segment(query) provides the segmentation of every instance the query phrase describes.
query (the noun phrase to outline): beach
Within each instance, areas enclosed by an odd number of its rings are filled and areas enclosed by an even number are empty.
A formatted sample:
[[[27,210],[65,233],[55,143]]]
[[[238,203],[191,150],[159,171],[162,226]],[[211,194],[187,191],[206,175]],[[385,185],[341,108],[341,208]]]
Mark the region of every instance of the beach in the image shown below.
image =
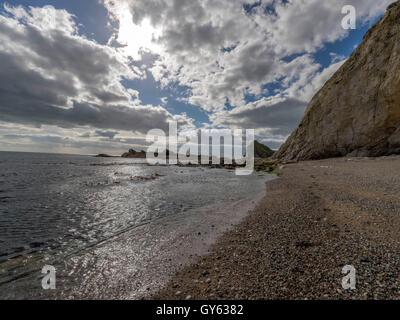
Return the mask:
[[[167,286],[151,297],[155,299],[382,299],[400,299],[400,156],[390,156],[377,158],[342,158],[286,164],[280,171],[278,179],[267,182],[267,193],[253,212],[231,230],[222,235],[211,247],[208,254],[198,258],[195,262],[177,272]],[[342,268],[349,265],[356,269],[356,290],[345,290],[342,286]]]
[[[36,166],[50,163],[59,176],[61,166],[65,171],[64,177],[44,190],[66,200],[86,194],[90,198],[97,197],[104,208],[101,217],[108,223],[96,228],[69,231],[74,226],[72,218],[88,219],[96,211],[87,209],[61,211],[67,232],[60,240],[63,244],[51,247],[52,241],[43,242],[47,234],[43,230],[32,245],[22,245],[27,241],[22,237],[16,238],[25,249],[3,256],[0,266],[4,276],[0,296],[4,299],[220,299],[400,299],[400,156],[373,158],[342,158],[277,165],[268,159],[255,162],[259,171],[275,172],[277,176],[259,172],[250,177],[236,177],[232,170],[182,167],[149,167],[117,160],[121,163],[97,161],[95,166],[91,158],[57,156],[52,159],[38,155],[29,155],[32,175],[15,175],[15,184],[21,177],[36,177]],[[41,267],[45,264],[54,265],[57,271],[57,290],[46,291],[41,288]],[[356,271],[356,290],[345,290],[342,286],[343,266],[353,266]],[[40,204],[42,219],[51,219],[59,203],[49,199]],[[10,177],[29,159],[25,155],[10,155],[17,167],[6,167]],[[19,209],[13,194],[9,191],[4,193],[3,208]],[[42,193],[18,192],[19,197],[34,197],[42,199]],[[88,231],[97,231],[96,238],[87,240],[80,236]],[[144,180],[131,177],[137,174],[154,177],[156,171],[158,179]],[[116,208],[107,206],[115,195],[121,200]],[[129,217],[131,224],[120,227],[118,223],[127,223]],[[55,229],[60,236],[65,229]],[[153,200],[154,206],[142,199]],[[143,210],[141,203],[152,210]],[[41,229],[25,228],[37,232]],[[77,181],[77,172],[81,173]]]

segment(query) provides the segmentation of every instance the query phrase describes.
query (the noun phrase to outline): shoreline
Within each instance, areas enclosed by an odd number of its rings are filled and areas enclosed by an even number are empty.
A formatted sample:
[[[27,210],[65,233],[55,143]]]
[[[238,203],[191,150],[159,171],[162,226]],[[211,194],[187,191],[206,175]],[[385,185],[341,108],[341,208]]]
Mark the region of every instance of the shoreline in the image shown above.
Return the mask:
[[[159,288],[164,287],[176,272],[183,267],[191,264],[200,256],[206,255],[210,247],[221,235],[230,230],[251,212],[266,193],[265,181],[272,178],[267,175],[256,180],[259,192],[243,197],[232,196],[225,200],[180,212],[140,225],[67,257],[55,265],[57,272],[57,291],[46,291],[42,290],[37,279],[40,269],[28,279],[24,278],[16,280],[2,286],[2,299],[107,299],[146,299],[157,292]]]
[[[74,257],[74,263],[66,262],[65,270],[79,269],[76,275],[79,280],[83,278],[79,265],[94,265],[92,272],[84,270],[85,277],[82,285],[76,283],[71,290],[67,289],[56,296],[56,299],[84,299],[89,298],[134,300],[147,299],[156,293],[160,288],[165,286],[178,270],[193,263],[198,257],[206,255],[211,247],[221,235],[230,230],[250,213],[265,195],[265,189],[255,197],[223,202],[187,211],[184,217],[179,217],[179,214],[167,217],[140,227],[96,248],[91,252],[81,257]],[[126,255],[123,263],[114,264],[121,255]],[[70,273],[64,278],[60,274],[61,280],[69,281]],[[103,274],[107,272],[107,278],[102,278]]]
[[[344,158],[310,161],[287,165],[280,172],[280,178],[267,183],[267,194],[252,213],[230,231],[223,234],[211,248],[209,254],[198,258],[196,262],[178,271],[166,287],[151,298],[172,300],[181,299],[309,299],[400,299],[400,216],[400,173],[400,160],[399,156],[377,158]],[[356,290],[343,290],[342,285],[342,269],[347,264],[356,268]]]

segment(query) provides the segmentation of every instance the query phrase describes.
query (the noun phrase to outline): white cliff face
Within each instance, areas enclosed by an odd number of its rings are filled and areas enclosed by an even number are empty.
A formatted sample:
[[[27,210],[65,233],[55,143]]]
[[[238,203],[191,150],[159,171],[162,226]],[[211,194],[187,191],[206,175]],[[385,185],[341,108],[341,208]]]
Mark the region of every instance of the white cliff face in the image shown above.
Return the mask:
[[[400,153],[400,0],[389,7],[384,17],[372,28],[367,33],[362,43],[346,62],[314,97],[311,101],[299,126],[292,134],[274,157],[281,160],[304,160],[325,158],[339,156],[377,156]]]

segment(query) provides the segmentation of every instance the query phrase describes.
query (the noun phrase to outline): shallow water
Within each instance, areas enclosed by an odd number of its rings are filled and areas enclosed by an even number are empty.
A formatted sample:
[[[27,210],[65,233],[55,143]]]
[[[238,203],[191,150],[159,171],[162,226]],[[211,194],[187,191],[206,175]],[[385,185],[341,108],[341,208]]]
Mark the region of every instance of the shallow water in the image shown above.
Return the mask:
[[[255,174],[248,176],[236,176],[233,171],[219,169],[149,166],[141,160],[116,158],[98,158],[83,156],[18,153],[0,152],[0,285],[12,283],[18,279],[19,283],[46,264],[56,264],[68,257],[72,257],[109,239],[128,232],[133,233],[139,226],[150,224],[157,226],[157,221],[183,221],[188,219],[188,213],[200,208],[225,201],[234,201],[253,197],[262,190],[266,178]]]

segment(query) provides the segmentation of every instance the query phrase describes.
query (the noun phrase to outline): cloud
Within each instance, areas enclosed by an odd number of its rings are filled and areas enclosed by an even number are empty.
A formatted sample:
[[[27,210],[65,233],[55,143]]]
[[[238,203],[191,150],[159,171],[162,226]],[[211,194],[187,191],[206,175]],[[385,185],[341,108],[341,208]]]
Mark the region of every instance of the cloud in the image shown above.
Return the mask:
[[[177,84],[189,89],[190,95],[184,100],[209,112],[212,124],[218,126],[242,126],[287,135],[293,130],[299,121],[307,103],[316,92],[343,63],[345,57],[333,56],[331,65],[323,68],[312,56],[326,44],[342,39],[350,33],[341,27],[342,7],[350,4],[356,7],[359,27],[371,21],[380,15],[393,0],[346,0],[324,1],[317,0],[287,1],[261,0],[250,5],[245,1],[211,0],[147,0],[123,0],[119,1],[103,0],[113,19],[120,21],[121,7],[130,11],[133,23],[138,25],[147,20],[155,30],[153,42],[157,44],[157,51],[153,52],[156,59],[150,69],[155,79],[164,87]],[[276,92],[267,92],[267,86],[276,86]],[[264,98],[269,95],[276,96],[269,99]],[[252,103],[246,98],[252,95]],[[229,100],[229,108],[225,105]]]
[[[131,148],[135,148],[138,150],[145,149],[147,143],[142,135],[134,135],[128,131],[111,131],[95,130],[87,131],[87,128],[79,128],[67,129],[54,126],[44,125],[40,128],[29,127],[12,123],[0,122],[0,149],[5,150],[17,151],[54,152],[85,154],[91,154],[106,153],[119,155]]]
[[[325,1],[315,0],[293,1],[280,1],[266,0],[255,3],[250,11],[245,9],[246,1],[208,0],[195,0],[191,1],[175,0],[122,0],[117,2],[110,0],[103,1],[114,18],[118,21],[122,7],[130,10],[133,22],[139,25],[144,21],[149,21],[158,34],[152,41],[160,45],[157,53],[159,57],[152,69],[154,77],[164,85],[175,83],[191,88],[192,95],[186,100],[209,111],[224,109],[227,96],[234,106],[241,106],[246,103],[245,94],[261,94],[263,85],[273,83],[286,76],[290,63],[283,58],[296,53],[307,56],[328,42],[333,42],[346,36],[349,32],[341,27],[342,14],[341,10],[344,5],[351,4],[357,8],[359,23],[366,23],[383,12],[391,0],[380,1],[370,0],[347,0]]]
[[[293,129],[300,121],[307,104],[302,101],[294,99],[276,96],[271,98],[264,98],[254,103],[250,103],[245,106],[235,109],[231,111],[213,115],[212,119],[216,125],[227,127],[263,129],[263,135],[275,135],[286,136],[290,134]]]
[[[114,131],[106,131],[96,130],[95,132],[96,136],[105,137],[109,138],[110,139],[114,139],[115,136],[118,135],[118,132]]]
[[[4,12],[0,14],[0,60],[2,64],[0,71],[0,110],[3,121],[37,126],[46,125],[54,125],[64,128],[72,128],[82,126],[88,126],[101,129],[127,130],[144,133],[153,128],[167,129],[169,120],[176,119],[184,126],[190,126],[192,120],[184,116],[174,116],[160,106],[142,105],[138,99],[138,91],[127,89],[121,84],[121,80],[141,78],[140,70],[130,65],[129,60],[110,47],[101,45],[78,34],[78,28],[74,21],[74,17],[65,10],[57,10],[52,7],[34,8],[12,7],[5,5]]]
[[[299,77],[285,90],[285,94],[286,94],[290,97],[295,97],[300,100],[305,102],[309,102],[317,91],[323,87],[323,86],[343,64],[346,61],[343,58],[337,62],[336,61],[326,68],[319,72],[318,66],[312,63],[308,64],[308,69],[307,67],[303,67],[298,70]]]

